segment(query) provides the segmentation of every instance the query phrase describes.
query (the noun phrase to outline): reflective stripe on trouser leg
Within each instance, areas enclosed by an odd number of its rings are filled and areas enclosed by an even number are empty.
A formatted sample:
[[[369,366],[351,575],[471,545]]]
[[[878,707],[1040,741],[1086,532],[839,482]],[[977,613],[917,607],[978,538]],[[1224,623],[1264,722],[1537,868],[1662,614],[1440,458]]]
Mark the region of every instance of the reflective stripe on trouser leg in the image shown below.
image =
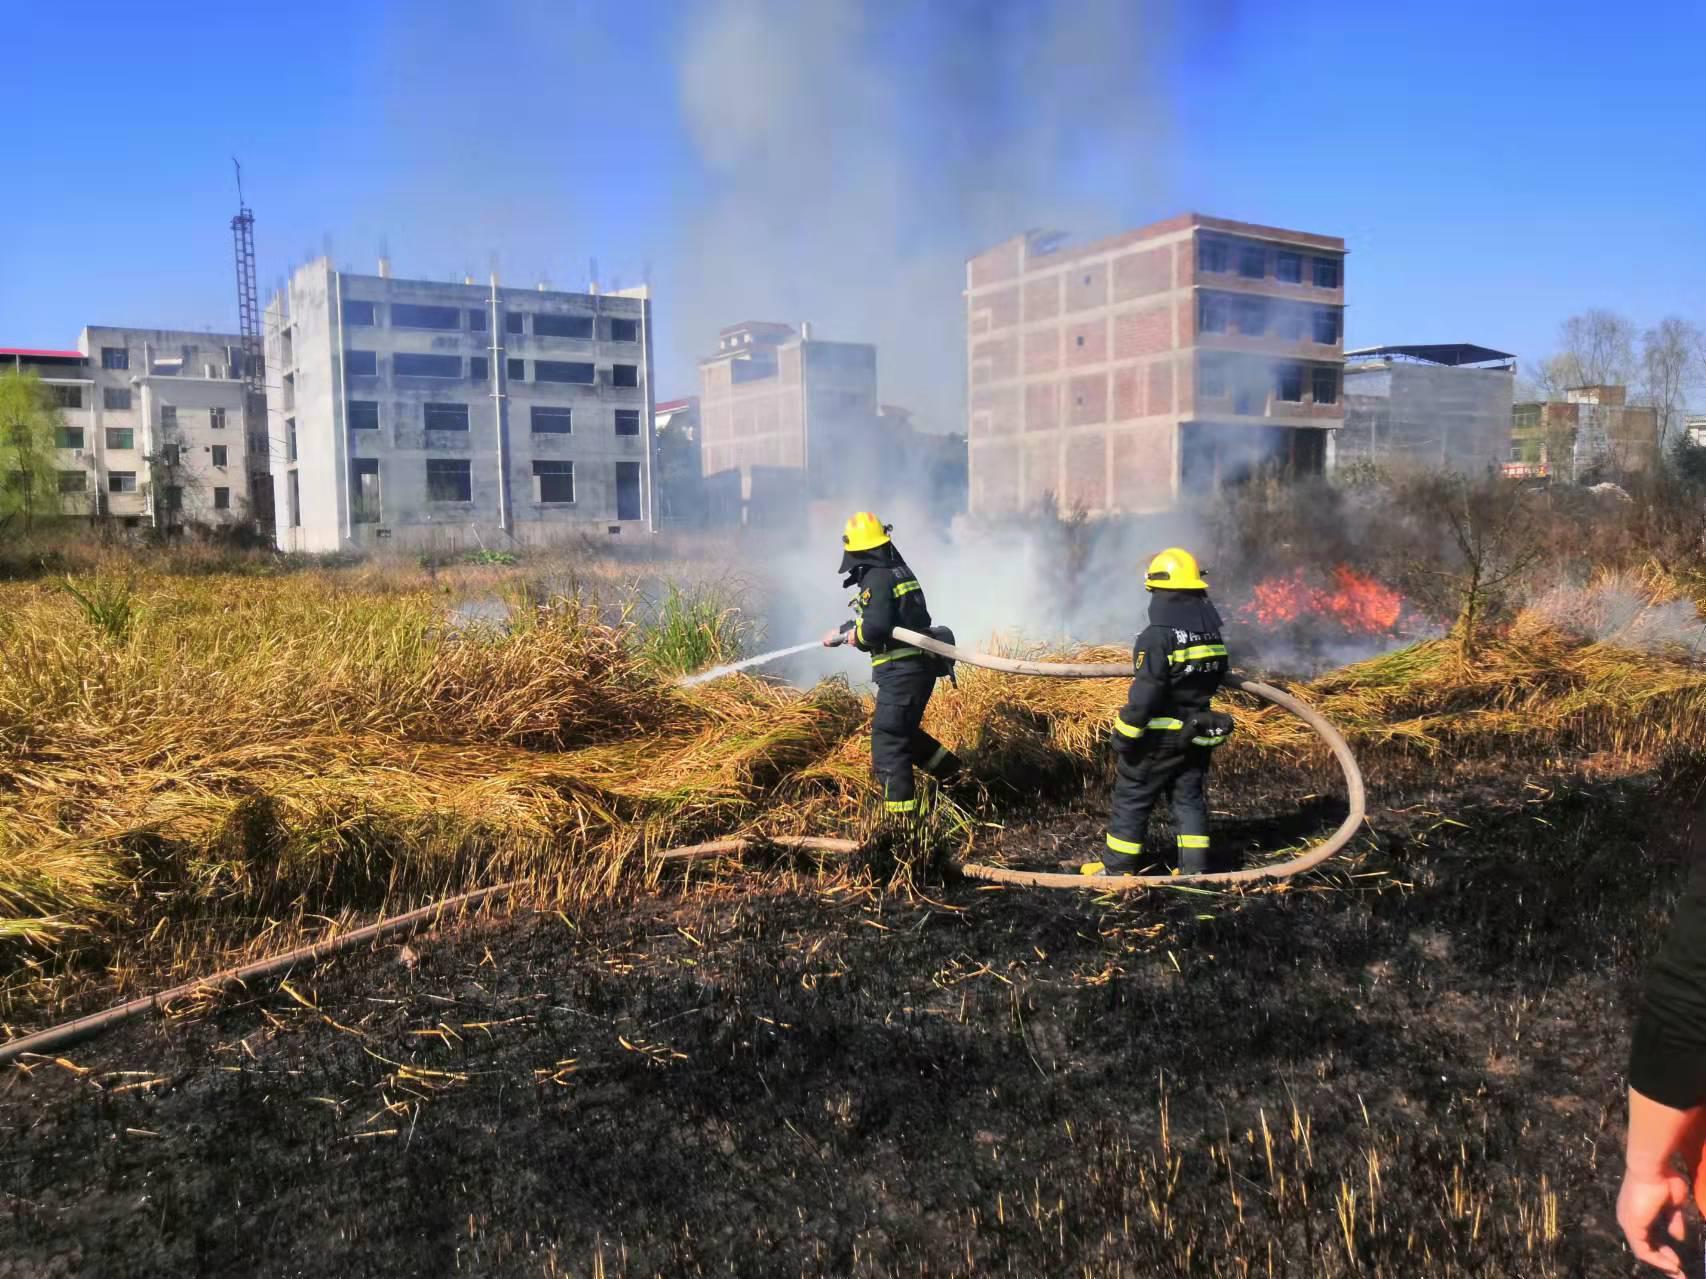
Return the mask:
[[[949,757],[949,752],[946,746],[938,744],[935,750],[928,759],[923,762],[922,766],[926,772],[933,772]]]
[[[876,704],[872,719],[872,760],[873,770],[882,789],[886,811],[894,814],[917,811],[914,762],[927,756],[917,745],[921,735],[932,751],[938,744],[922,734],[921,725],[934,677],[930,671],[909,671],[898,669],[879,677]]]
[[[1179,848],[1183,850],[1207,850],[1210,846],[1210,837],[1206,835],[1179,835],[1177,842]]]
[[[1141,842],[1125,840],[1110,833],[1106,835],[1106,846],[1113,852],[1134,857],[1141,854],[1143,846]]]

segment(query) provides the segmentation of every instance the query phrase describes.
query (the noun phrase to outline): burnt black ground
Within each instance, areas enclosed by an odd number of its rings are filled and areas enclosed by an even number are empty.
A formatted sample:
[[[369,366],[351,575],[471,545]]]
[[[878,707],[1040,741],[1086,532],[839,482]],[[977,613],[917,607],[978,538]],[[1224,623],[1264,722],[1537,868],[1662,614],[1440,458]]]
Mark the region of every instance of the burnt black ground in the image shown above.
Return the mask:
[[[1679,806],[1653,775],[1605,780],[1484,765],[1439,778],[1419,768],[1376,793],[1371,826],[1352,860],[1286,891],[1206,896],[1167,891],[1121,900],[944,882],[918,896],[824,889],[775,868],[568,918],[529,914],[340,961],[187,1019],[135,1023],[0,1082],[0,1275],[1081,1274],[1625,1275],[1634,1271],[1610,1221],[1620,1159],[1624,1054],[1634,983],[1680,883]],[[1225,779],[1216,806],[1270,815],[1238,829],[1269,844],[1296,835],[1298,798],[1329,779],[1289,770]],[[1048,816],[984,839],[981,850],[1044,866],[1094,848],[1101,796],[1082,813]],[[1337,820],[1325,800],[1308,815],[1317,830]]]

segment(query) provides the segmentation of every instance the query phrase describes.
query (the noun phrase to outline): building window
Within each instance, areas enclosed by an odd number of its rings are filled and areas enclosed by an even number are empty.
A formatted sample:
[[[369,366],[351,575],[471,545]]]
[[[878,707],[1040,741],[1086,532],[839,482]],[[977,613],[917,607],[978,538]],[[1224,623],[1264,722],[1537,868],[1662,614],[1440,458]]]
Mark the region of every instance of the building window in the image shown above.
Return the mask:
[[[351,376],[377,376],[377,353],[370,350],[356,350],[352,349],[345,352],[345,372]]]
[[[58,476],[58,491],[62,494],[79,494],[87,491],[87,473],[81,470],[74,471],[59,471]]]
[[[84,429],[80,427],[56,427],[55,432],[55,447],[61,449],[81,449],[85,447],[84,441],[85,437]]]
[[[1198,246],[1198,266],[1200,271],[1219,273],[1223,273],[1229,270],[1229,260],[1228,245],[1222,241],[1211,239],[1201,239]]]
[[[488,317],[484,308],[468,310],[469,330],[473,332],[488,332]]]
[[[287,507],[289,528],[301,528],[301,507],[299,474],[292,470],[287,476]]]
[[[482,356],[472,356],[469,360],[469,377],[471,381],[482,382],[487,381],[489,377],[489,364],[488,357]]]
[[[210,421],[210,428],[220,430],[226,428],[227,416],[227,410],[223,407],[214,407],[209,409]]]
[[[130,388],[119,388],[105,387],[103,391],[103,408],[112,411],[130,411],[132,401]]]
[[[1339,326],[1339,314],[1336,309],[1323,307],[1314,309],[1312,320],[1312,336],[1316,343],[1329,345],[1337,343],[1340,337]]]
[[[1313,261],[1313,282],[1315,287],[1333,289],[1339,288],[1341,280],[1340,265],[1338,259],[1317,257]]]
[[[1303,395],[1303,370],[1301,365],[1289,363],[1279,365],[1276,374],[1276,399],[1282,402],[1293,403],[1301,402]]]
[[[350,430],[377,430],[379,425],[378,401],[351,400],[346,402],[346,420]]]
[[[1238,273],[1242,278],[1259,279],[1264,278],[1266,271],[1266,251],[1261,247],[1248,245],[1239,247],[1238,256]]]
[[[570,434],[572,430],[571,409],[564,407],[532,406],[530,424],[532,434]]]
[[[506,359],[506,375],[509,381],[526,382],[526,359],[514,358]]]
[[[593,335],[593,317],[586,315],[568,315],[548,313],[535,313],[533,335],[540,337],[557,337],[581,339],[591,339]]]
[[[108,471],[108,492],[116,494],[131,494],[137,492],[137,476],[135,471]]]
[[[342,305],[342,317],[345,324],[353,326],[373,326],[377,324],[376,309],[375,302],[345,299]]]
[[[427,496],[429,501],[467,503],[472,501],[471,474],[471,462],[467,459],[449,459],[429,458],[426,462]]]
[[[434,431],[453,431],[466,432],[469,428],[468,406],[464,404],[436,403],[428,403],[423,406],[425,430]]]
[[[620,436],[638,436],[640,432],[640,412],[636,409],[616,409],[615,414],[615,435]]]
[[[462,356],[399,352],[393,355],[393,371],[396,376],[460,379],[463,373]]]
[[[183,488],[178,485],[167,485],[162,488],[161,497],[161,509],[167,511],[178,511],[182,509]]]
[[[1227,330],[1228,310],[1225,298],[1218,295],[1204,294],[1199,297],[1198,316],[1198,328],[1200,333],[1223,333]]]
[[[1267,325],[1267,306],[1265,298],[1241,297],[1236,302],[1238,329],[1240,334],[1246,336],[1259,336],[1265,333]]]
[[[351,517],[353,523],[379,523],[382,511],[379,464],[378,458],[351,458],[352,500]]]
[[[1339,370],[1331,366],[1318,366],[1313,369],[1311,374],[1313,399],[1316,404],[1337,404],[1339,397]]]
[[[127,348],[102,347],[102,368],[108,370],[129,370],[129,352]]]
[[[1302,280],[1302,255],[1296,252],[1278,251],[1275,257],[1275,277],[1278,282],[1293,284],[1300,284]]]
[[[455,307],[396,303],[392,303],[390,309],[391,327],[430,330],[458,330],[461,326],[461,310]]]
[[[217,468],[225,468],[228,464],[228,446],[222,445],[213,445],[211,449],[212,465]]]
[[[1303,338],[1306,314],[1305,308],[1296,305],[1278,304],[1273,309],[1272,320],[1275,335],[1286,340],[1297,341]]]
[[[574,486],[574,465],[571,460],[541,459],[532,462],[536,502],[566,505],[575,501]]]
[[[285,424],[286,428],[286,459],[289,464],[298,461],[297,436],[297,428],[295,419],[287,419]]]
[[[178,424],[176,406],[168,404],[162,404],[159,408],[159,425],[163,428],[176,428]]]
[[[1225,363],[1221,358],[1205,357],[1201,364],[1199,380],[1199,394],[1206,398],[1214,398],[1223,397],[1227,392],[1227,372]]]
[[[593,363],[534,360],[534,381],[539,382],[553,382],[592,385],[595,380]]]
[[[517,311],[510,311],[505,314],[505,330],[508,335],[523,335],[525,331],[524,324],[524,313]]]
[[[615,364],[612,368],[612,386],[623,388],[636,388],[638,384],[638,365]]]
[[[230,488],[223,486],[216,486],[213,490],[213,505],[215,510],[230,510]]]
[[[134,448],[134,428],[105,428],[105,445],[108,450],[130,450]]]
[[[83,408],[83,387],[74,385],[50,385],[49,390],[55,408],[79,410]]]
[[[625,521],[639,520],[641,516],[641,468],[638,462],[616,462],[617,519]]]
[[[639,342],[639,321],[635,319],[613,318],[609,320],[610,328],[610,341],[615,342]]]
[[[163,446],[160,456],[163,465],[174,468],[182,464],[182,445],[175,443],[171,443]]]

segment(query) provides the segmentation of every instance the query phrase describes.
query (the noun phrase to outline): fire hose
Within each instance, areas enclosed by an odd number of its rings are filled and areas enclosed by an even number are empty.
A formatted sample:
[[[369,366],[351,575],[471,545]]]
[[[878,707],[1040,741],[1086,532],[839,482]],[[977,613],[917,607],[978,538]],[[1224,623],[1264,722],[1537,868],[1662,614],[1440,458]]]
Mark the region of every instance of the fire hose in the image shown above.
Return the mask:
[[[181,1000],[218,992],[319,960],[418,925],[439,923],[447,914],[504,898],[524,886],[520,879],[442,899],[333,937],[240,965],[1,1043],[0,1064],[25,1055],[41,1055],[150,1011],[161,1011]],[[1343,849],[1365,819],[1366,799],[1362,775],[1345,739],[1323,715],[1284,691],[1234,673],[1225,683],[1291,712],[1315,730],[1334,754],[1346,781],[1349,812],[1331,836],[1283,863],[1224,872],[1189,875],[1136,875],[1089,877],[1064,873],[1035,872],[954,859],[951,866],[969,879],[1036,887],[1092,889],[1098,893],[1203,883],[1230,884],[1290,877],[1315,867]],[[1125,664],[1043,662],[971,652],[899,626],[893,634],[908,644],[969,665],[1017,675],[1078,679],[1123,678],[1132,673]],[[760,838],[734,837],[673,849],[658,855],[661,862],[678,862],[735,854],[757,843],[828,853],[850,854],[859,847],[853,840],[802,836],[771,836]]]

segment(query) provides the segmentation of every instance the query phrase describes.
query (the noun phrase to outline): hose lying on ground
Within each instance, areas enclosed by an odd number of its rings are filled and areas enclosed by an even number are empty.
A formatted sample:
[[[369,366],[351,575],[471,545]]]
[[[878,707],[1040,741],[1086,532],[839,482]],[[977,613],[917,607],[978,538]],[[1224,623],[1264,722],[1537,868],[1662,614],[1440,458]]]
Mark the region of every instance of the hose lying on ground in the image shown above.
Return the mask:
[[[500,899],[523,885],[515,880],[441,900],[328,939],[225,970],[0,1044],[0,1064],[23,1055],[40,1055],[144,1013],[198,994],[214,992],[319,960],[418,924],[439,922],[446,913]],[[953,867],[970,879],[1037,887],[1085,888],[1105,892],[1185,884],[1246,882],[1292,876],[1320,864],[1345,847],[1365,818],[1366,800],[1361,772],[1344,738],[1320,713],[1278,688],[1234,674],[1225,683],[1279,706],[1302,718],[1329,745],[1345,777],[1349,804],[1345,820],[1328,839],[1283,863],[1235,871],[1194,875],[1137,875],[1090,877],[1065,873],[1034,872],[955,860]],[[966,651],[899,626],[893,633],[904,642],[968,664],[1013,674],[1061,678],[1125,678],[1132,673],[1126,664],[1060,663],[1023,660]],[[852,853],[858,845],[852,840],[804,836],[773,836],[759,840],[737,837],[677,848],[658,855],[661,861],[687,861],[737,853],[757,843],[830,853]]]
[[[1311,727],[1330,748],[1346,780],[1348,814],[1330,837],[1286,862],[1231,871],[1190,875],[1134,875],[1089,877],[1073,873],[1027,871],[976,863],[956,863],[958,870],[969,878],[1038,887],[1091,889],[1098,892],[1128,891],[1145,887],[1235,883],[1290,877],[1318,865],[1345,848],[1366,816],[1366,793],[1360,769],[1345,739],[1323,715],[1290,694],[1264,683],[1233,673],[1224,683],[1291,711]],[[1133,672],[1129,663],[1059,663],[1010,658],[967,651],[907,628],[895,627],[893,634],[904,642],[966,664],[1012,674],[1060,678],[1129,678]]]

